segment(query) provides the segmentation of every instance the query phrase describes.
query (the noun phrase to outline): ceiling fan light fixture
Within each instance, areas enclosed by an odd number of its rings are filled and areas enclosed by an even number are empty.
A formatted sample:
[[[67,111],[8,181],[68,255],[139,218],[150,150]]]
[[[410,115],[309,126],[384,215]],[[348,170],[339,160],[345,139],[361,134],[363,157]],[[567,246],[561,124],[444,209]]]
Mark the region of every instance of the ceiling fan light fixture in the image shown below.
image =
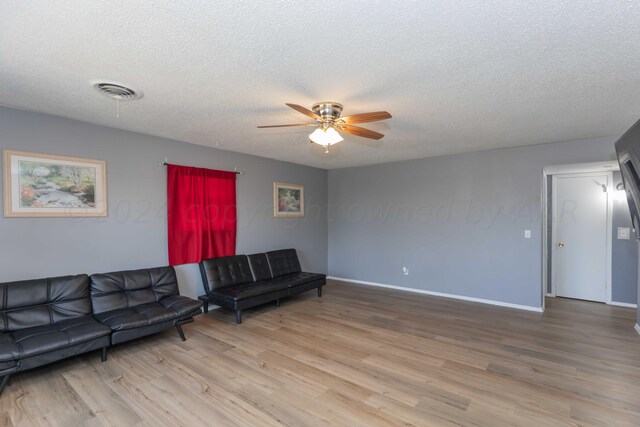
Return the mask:
[[[309,139],[313,142],[319,145],[324,146],[329,146],[340,142],[344,140],[341,136],[333,127],[330,127],[325,130],[320,128],[317,129],[309,135]]]

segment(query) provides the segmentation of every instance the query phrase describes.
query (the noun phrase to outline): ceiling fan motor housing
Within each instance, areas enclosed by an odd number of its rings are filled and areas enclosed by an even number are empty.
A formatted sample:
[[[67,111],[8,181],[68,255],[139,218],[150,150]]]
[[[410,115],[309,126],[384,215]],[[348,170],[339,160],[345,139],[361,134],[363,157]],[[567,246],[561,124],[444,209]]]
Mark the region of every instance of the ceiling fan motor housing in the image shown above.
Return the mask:
[[[332,126],[334,123],[340,116],[344,107],[341,104],[333,102],[322,102],[312,105],[312,111],[316,114],[322,117],[323,126],[325,129]]]

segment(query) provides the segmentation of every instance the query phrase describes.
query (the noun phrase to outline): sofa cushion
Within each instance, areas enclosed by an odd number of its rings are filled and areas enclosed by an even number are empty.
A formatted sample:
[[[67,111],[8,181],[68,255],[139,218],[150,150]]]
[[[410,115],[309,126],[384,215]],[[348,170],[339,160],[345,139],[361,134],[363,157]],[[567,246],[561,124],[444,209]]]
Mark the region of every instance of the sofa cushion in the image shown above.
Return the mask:
[[[152,303],[123,308],[95,314],[95,318],[100,322],[108,326],[111,330],[116,331],[142,327],[164,322],[175,320],[179,316],[176,310],[163,306],[161,303]]]
[[[91,314],[91,303],[89,297],[88,275],[77,275],[4,283],[0,283],[0,332],[6,332],[46,325]]]
[[[93,312],[96,314],[157,302],[166,297],[179,294],[178,286],[174,268],[170,266],[147,269],[115,272],[100,274],[91,275],[91,299],[93,303]]]
[[[10,360],[12,361],[0,362],[0,376],[4,376],[8,374],[10,374],[16,371],[17,371],[19,366],[17,361],[15,360]]]
[[[20,355],[20,348],[15,342],[11,333],[0,333],[0,362],[4,362],[18,359]]]
[[[267,252],[266,255],[273,278],[294,273],[298,273],[302,271],[297,255],[296,249],[285,249],[283,250],[279,250]]]
[[[225,287],[249,283],[254,281],[247,257],[244,255],[237,255],[203,260],[200,264],[200,268],[206,293]]]
[[[286,291],[290,285],[284,281],[262,281],[264,282],[246,284],[230,287],[221,288],[216,290],[214,294],[236,301],[240,301],[251,298],[260,296],[279,291]]]
[[[37,326],[3,334],[0,340],[0,361],[13,360],[32,356],[57,350],[99,338],[110,334],[111,330],[98,322],[90,316],[84,316],[66,320],[50,325]]]
[[[256,282],[264,280],[271,279],[272,276],[268,261],[265,253],[258,253],[247,256],[254,280]]]
[[[184,296],[177,295],[165,298],[159,302],[168,309],[174,310],[179,317],[185,316],[190,314],[198,310],[202,307],[203,303],[202,301],[192,299]]]

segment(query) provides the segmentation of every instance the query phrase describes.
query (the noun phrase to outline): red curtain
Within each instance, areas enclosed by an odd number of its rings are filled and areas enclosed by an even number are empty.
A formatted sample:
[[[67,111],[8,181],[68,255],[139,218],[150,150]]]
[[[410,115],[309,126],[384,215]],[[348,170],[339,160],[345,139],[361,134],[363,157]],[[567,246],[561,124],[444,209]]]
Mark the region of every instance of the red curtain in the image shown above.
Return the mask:
[[[169,264],[174,265],[199,262],[204,259],[231,255],[235,255],[236,235],[236,173],[182,166],[168,165],[167,193]]]

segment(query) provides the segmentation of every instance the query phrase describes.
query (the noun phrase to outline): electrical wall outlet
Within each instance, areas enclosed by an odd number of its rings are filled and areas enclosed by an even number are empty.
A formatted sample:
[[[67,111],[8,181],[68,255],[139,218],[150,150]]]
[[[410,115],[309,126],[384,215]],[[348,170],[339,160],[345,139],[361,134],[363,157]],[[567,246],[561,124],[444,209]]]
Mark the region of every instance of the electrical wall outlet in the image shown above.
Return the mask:
[[[407,276],[409,275],[409,268],[405,266],[402,269],[404,275]]]
[[[524,230],[524,238],[526,239],[530,239],[531,237],[531,230]]]

